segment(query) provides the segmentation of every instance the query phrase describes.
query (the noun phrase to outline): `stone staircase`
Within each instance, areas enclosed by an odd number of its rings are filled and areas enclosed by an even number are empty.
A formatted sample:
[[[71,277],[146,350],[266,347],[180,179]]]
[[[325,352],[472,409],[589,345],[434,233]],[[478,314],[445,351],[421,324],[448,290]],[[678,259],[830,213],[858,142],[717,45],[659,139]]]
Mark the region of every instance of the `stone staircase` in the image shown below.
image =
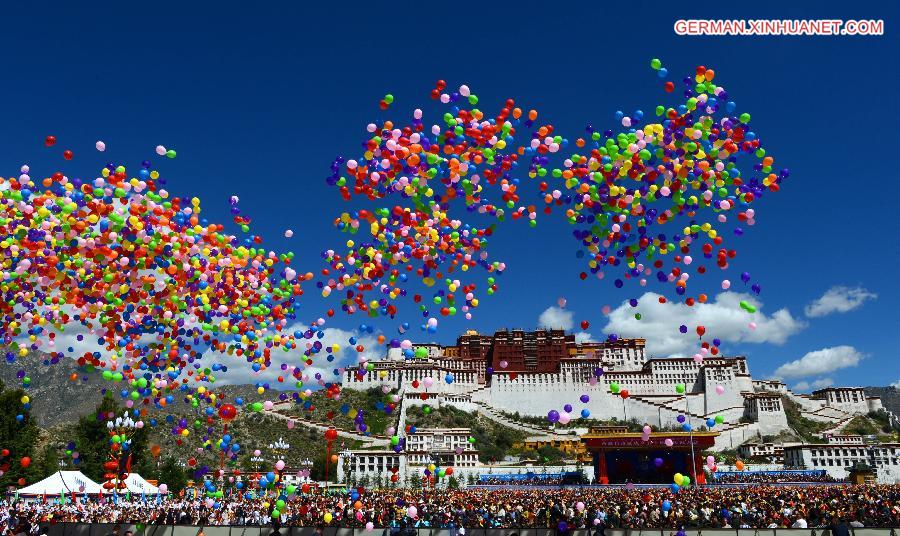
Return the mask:
[[[268,416],[282,420],[286,422],[292,420],[301,425],[310,428],[323,432],[334,426],[330,423],[322,421],[316,421],[304,416],[299,416],[287,415],[280,412],[290,408],[292,404],[291,400],[275,403],[272,410],[263,410],[262,413]],[[335,427],[339,437],[356,440],[366,444],[366,447],[377,446],[385,446],[389,445],[389,438],[385,436],[363,434],[356,431],[349,431]]]
[[[513,420],[497,411],[487,404],[483,402],[473,402],[477,412],[506,427],[521,431],[531,435],[544,436],[557,439],[571,437],[570,435],[559,434],[546,429],[543,429],[537,426],[528,424]]]
[[[855,417],[851,415],[844,418],[839,421],[833,426],[827,429],[821,431],[820,434],[830,434],[834,435],[839,434],[839,432]]]

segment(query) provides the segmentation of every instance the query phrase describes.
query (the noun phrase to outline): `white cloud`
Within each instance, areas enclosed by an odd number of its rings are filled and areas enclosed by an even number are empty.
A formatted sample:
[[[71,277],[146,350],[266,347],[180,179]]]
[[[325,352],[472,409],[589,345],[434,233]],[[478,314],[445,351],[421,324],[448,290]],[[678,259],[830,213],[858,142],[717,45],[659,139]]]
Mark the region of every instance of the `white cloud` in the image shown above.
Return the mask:
[[[793,390],[798,391],[809,391],[831,386],[835,383],[831,377],[822,377],[810,382],[804,380],[799,382],[794,385]]]
[[[820,317],[835,313],[845,313],[861,307],[865,301],[877,299],[877,295],[861,287],[852,288],[843,286],[834,286],[826,291],[823,295],[806,306],[805,313],[807,317]]]
[[[364,346],[365,350],[362,355],[371,360],[383,358],[382,346],[378,345],[375,335],[363,335],[337,328],[326,328],[323,339],[297,339],[298,349],[286,353],[281,351],[272,352],[271,366],[260,372],[253,371],[252,366],[245,358],[215,353],[217,360],[228,366],[228,371],[217,378],[216,384],[226,385],[268,382],[272,388],[294,389],[296,379],[292,376],[290,366],[303,367],[304,388],[318,389],[318,380],[314,377],[318,373],[325,382],[339,382],[343,376],[334,374],[334,370],[357,366],[359,354],[349,342],[349,338],[355,336],[358,344]],[[331,363],[326,360],[327,353],[323,351],[316,354],[312,365],[304,366],[306,358],[303,353],[306,349],[305,343],[311,344],[315,341],[320,341],[324,347],[339,345],[340,351],[331,353],[336,357]],[[284,329],[288,334],[298,330],[304,331],[308,328],[303,325],[295,325]],[[280,375],[284,376],[285,381],[279,384],[276,379]],[[281,363],[288,364],[288,370],[281,370]],[[206,355],[204,361],[211,356]]]
[[[896,389],[900,389],[900,380],[898,380],[890,385],[892,386],[892,387]]]
[[[603,333],[614,333],[620,336],[646,338],[648,354],[659,356],[672,356],[692,354],[700,349],[695,329],[699,325],[706,327],[705,340],[716,338],[728,343],[764,343],[783,344],[790,336],[805,328],[804,322],[793,317],[787,309],[781,309],[767,316],[762,310],[763,304],[749,294],[722,292],[711,302],[690,306],[670,301],[659,303],[659,294],[648,292],[641,296],[637,307],[631,307],[626,301],[611,312]],[[750,315],[739,306],[742,299],[756,306],[757,312]],[[687,335],[679,332],[680,324],[688,327]],[[638,312],[643,317],[639,321],[633,316]],[[750,328],[750,322],[756,322],[756,330]]]
[[[583,331],[575,333],[575,339],[576,343],[597,342],[590,333]]]
[[[539,327],[547,328],[562,329],[567,331],[572,329],[574,325],[573,318],[573,313],[556,306],[550,306],[539,315],[538,324]]]
[[[842,345],[842,346],[831,347],[809,352],[799,359],[785,363],[776,369],[775,376],[781,378],[798,378],[809,377],[831,372],[844,368],[855,367],[865,356],[857,350],[851,346]]]

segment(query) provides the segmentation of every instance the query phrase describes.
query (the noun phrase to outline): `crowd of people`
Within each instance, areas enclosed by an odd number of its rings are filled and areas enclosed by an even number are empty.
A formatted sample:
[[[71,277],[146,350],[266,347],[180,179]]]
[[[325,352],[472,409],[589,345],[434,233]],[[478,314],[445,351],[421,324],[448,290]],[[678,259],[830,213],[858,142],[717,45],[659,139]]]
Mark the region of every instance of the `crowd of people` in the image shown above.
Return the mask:
[[[631,489],[601,487],[546,489],[510,488],[499,491],[482,489],[448,490],[422,490],[402,489],[366,490],[355,500],[346,493],[304,494],[289,498],[278,518],[271,519],[272,498],[225,500],[210,509],[204,500],[174,498],[162,501],[75,502],[77,503],[6,501],[0,513],[2,534],[40,534],[41,529],[58,522],[139,524],[317,526],[421,528],[552,528],[566,530],[602,527],[639,529],[722,528],[805,528],[826,526],[838,519],[857,527],[900,527],[900,486],[866,485],[778,486],[758,486],[739,488],[711,487],[686,488],[674,493],[665,488]]]
[[[710,483],[729,484],[743,484],[792,483],[832,483],[845,482],[845,480],[838,480],[823,471],[821,472],[783,472],[771,473],[737,472],[725,474],[717,474],[714,478],[710,479]]]

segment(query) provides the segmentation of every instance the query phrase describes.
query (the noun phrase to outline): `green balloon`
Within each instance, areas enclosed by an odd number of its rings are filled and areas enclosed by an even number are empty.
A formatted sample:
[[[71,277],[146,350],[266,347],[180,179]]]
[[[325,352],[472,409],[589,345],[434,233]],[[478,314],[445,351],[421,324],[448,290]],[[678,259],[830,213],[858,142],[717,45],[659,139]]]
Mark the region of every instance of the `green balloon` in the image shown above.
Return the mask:
[[[686,389],[684,383],[680,383],[675,386],[676,393],[681,394],[685,393]]]
[[[722,424],[724,421],[724,416],[720,415],[716,415],[714,419],[717,424]]]

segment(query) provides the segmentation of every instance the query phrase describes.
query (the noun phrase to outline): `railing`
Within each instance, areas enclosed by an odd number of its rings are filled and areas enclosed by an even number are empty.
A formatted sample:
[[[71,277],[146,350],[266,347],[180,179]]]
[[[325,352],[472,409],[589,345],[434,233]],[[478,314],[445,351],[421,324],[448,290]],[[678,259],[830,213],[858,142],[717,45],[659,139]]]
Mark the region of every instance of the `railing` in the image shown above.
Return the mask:
[[[276,532],[271,526],[227,526],[151,525],[140,528],[130,524],[93,524],[60,523],[49,526],[49,536],[125,536],[126,531],[138,536],[310,536],[457,536],[457,529],[437,528],[394,529],[376,528],[370,531],[360,528],[325,527],[320,529],[313,527],[282,527]],[[792,529],[780,529],[688,529],[683,531],[686,536],[830,536],[828,528]],[[556,529],[472,529],[466,528],[465,536],[557,536],[562,533]],[[606,529],[605,536],[675,536],[677,529]],[[896,528],[851,528],[851,536],[897,536]],[[566,530],[565,536],[591,536],[593,531],[586,529]]]

